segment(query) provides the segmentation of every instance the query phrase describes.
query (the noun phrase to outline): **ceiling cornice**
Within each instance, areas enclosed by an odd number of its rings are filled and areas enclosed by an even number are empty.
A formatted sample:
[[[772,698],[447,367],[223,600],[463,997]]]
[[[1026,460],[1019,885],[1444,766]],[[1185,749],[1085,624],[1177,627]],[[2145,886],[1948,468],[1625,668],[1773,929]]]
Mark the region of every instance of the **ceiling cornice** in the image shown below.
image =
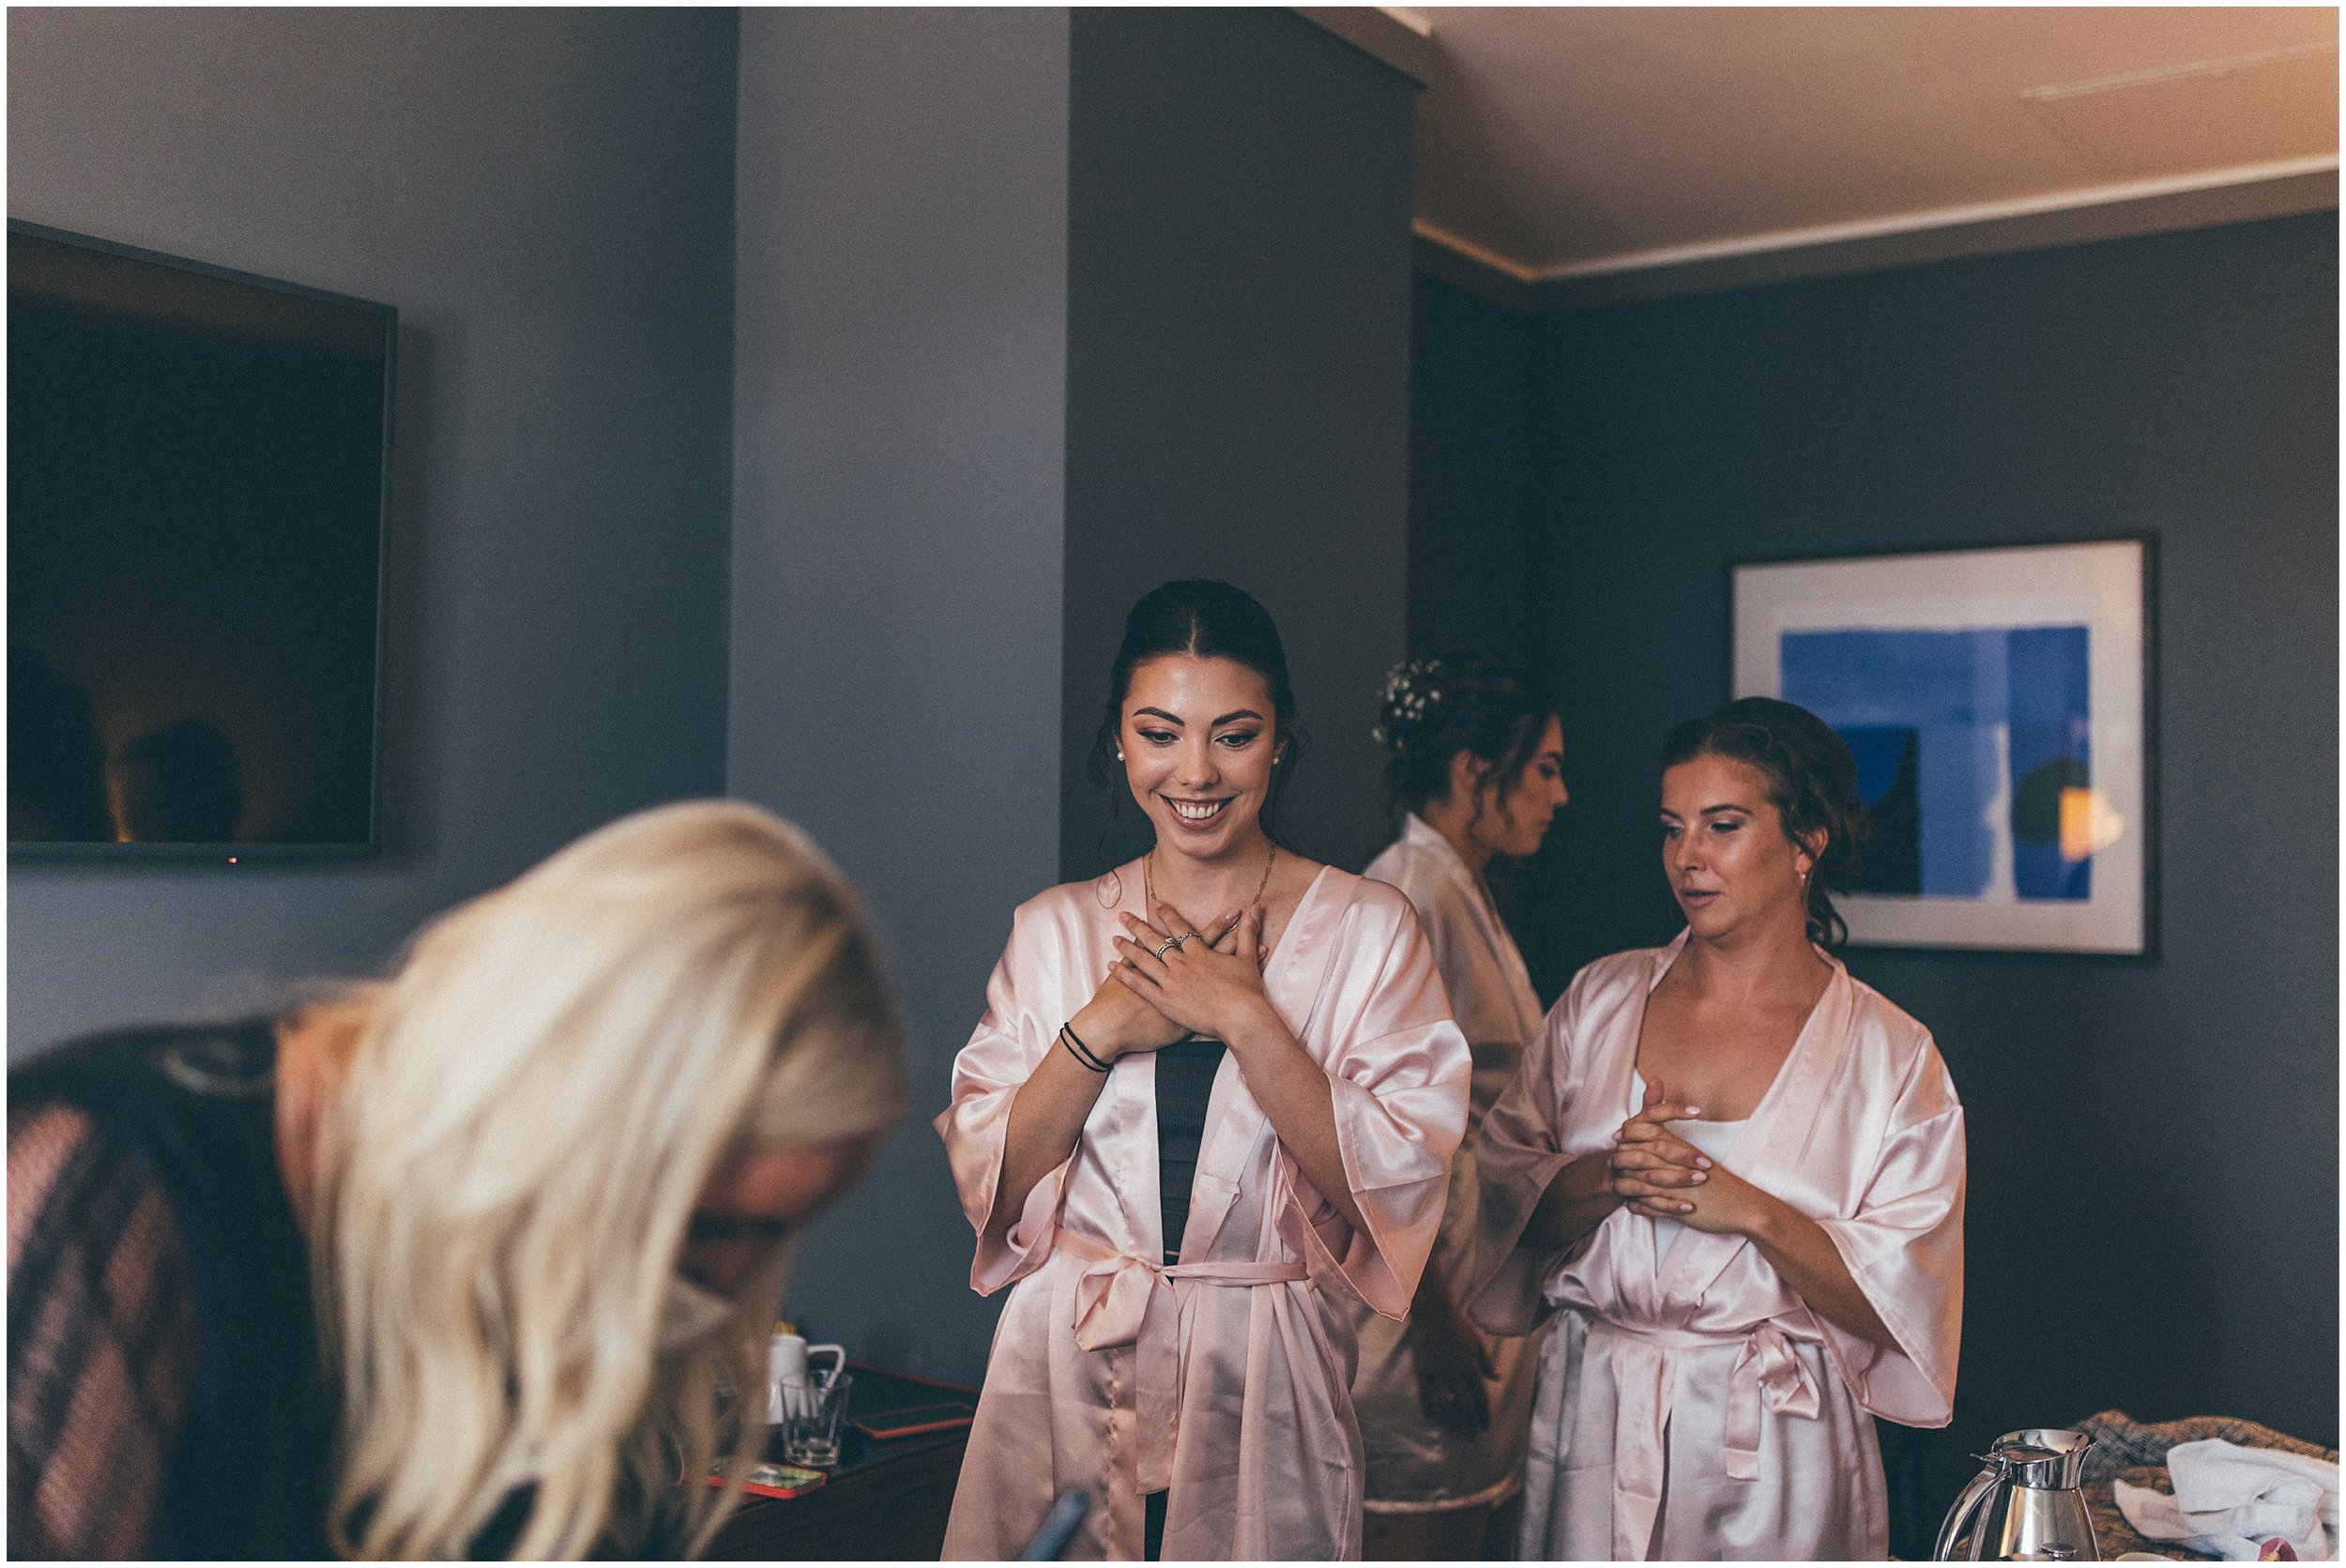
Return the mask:
[[[1513,268],[1515,265],[1453,236],[1443,236],[1421,220],[1413,224],[1413,270],[1514,309],[1529,311],[1539,307],[1538,286]]]
[[[1287,8],[1413,80],[1422,87],[1433,85],[1443,72],[1443,56],[1425,29],[1409,24],[1414,13],[1384,8],[1360,7],[1296,7]]]
[[[2156,180],[2101,186],[2042,196],[1626,253],[1540,271],[1418,221],[1420,268],[1512,303],[1525,297],[1541,308],[1569,308],[1660,297],[1900,266],[2111,239],[2338,208],[2338,159],[2332,155]],[[1470,282],[1456,266],[1427,266],[1427,254],[1438,246],[1486,276],[1481,286]]]

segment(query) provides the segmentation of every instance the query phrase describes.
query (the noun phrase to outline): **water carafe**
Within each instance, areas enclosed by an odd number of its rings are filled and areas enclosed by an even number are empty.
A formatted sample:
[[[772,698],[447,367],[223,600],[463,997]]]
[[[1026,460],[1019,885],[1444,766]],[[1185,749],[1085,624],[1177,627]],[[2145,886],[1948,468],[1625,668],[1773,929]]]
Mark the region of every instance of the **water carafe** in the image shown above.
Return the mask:
[[[2063,1429],[2028,1429],[2004,1435],[1981,1457],[1987,1467],[1965,1487],[1942,1527],[1933,1555],[1935,1560],[2095,1561],[2101,1558],[2080,1484],[2082,1457],[2094,1440],[2089,1435]]]

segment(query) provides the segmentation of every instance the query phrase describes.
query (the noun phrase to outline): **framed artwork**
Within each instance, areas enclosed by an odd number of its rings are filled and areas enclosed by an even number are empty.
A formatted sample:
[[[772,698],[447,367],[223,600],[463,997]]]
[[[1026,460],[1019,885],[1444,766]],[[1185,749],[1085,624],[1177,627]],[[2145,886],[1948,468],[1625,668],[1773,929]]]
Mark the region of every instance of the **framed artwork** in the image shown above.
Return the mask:
[[[2149,540],[2136,540],[1740,564],[1731,568],[1733,694],[1781,697],[1815,711],[1851,745],[1872,830],[1847,897],[1836,897],[1856,945],[2139,955],[2151,952],[2154,833],[2149,679]]]

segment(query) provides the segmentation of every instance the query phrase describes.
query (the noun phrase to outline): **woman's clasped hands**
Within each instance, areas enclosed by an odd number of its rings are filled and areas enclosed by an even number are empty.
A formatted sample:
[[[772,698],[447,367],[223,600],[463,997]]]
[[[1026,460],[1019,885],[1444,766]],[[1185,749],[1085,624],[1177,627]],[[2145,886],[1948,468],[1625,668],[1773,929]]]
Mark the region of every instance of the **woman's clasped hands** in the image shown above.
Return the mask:
[[[1155,1004],[1156,997],[1118,980],[1135,973],[1122,951],[1135,942],[1119,936],[1119,956],[1110,966],[1092,997],[1070,1023],[1089,1050],[1108,1060],[1126,1054],[1151,1052],[1181,1041],[1194,1031],[1186,1024],[1176,1021]],[[1168,906],[1159,904],[1158,922],[1171,924],[1169,932],[1129,915],[1122,917],[1128,930],[1144,936],[1153,949],[1177,935],[1189,934],[1180,946],[1190,952],[1217,949],[1226,954],[1236,951],[1237,934],[1243,911],[1232,910],[1201,928],[1189,923]]]
[[[1652,1218],[1675,1220],[1694,1229],[1714,1233],[1748,1232],[1757,1221],[1757,1190],[1672,1133],[1668,1123],[1698,1116],[1699,1106],[1671,1103],[1661,1081],[1648,1082],[1640,1109],[1622,1124],[1607,1160],[1607,1190],[1630,1210]]]
[[[1158,1015],[1172,1032],[1159,1043],[1170,1043],[1191,1034],[1230,1043],[1248,1032],[1246,1027],[1270,1006],[1262,977],[1260,940],[1265,912],[1259,903],[1224,915],[1201,931],[1188,923],[1174,906],[1158,901],[1149,921],[1127,913],[1120,917],[1128,934],[1114,940],[1119,958],[1102,993],[1120,988],[1133,1001]]]

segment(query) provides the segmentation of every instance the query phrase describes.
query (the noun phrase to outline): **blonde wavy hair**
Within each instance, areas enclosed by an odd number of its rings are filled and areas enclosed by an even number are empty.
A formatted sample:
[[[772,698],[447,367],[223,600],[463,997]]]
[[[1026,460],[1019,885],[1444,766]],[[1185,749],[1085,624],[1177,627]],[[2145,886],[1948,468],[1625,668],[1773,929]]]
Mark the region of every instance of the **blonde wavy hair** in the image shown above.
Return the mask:
[[[330,1537],[346,1556],[459,1559],[521,1487],[529,1489],[513,1557],[579,1558],[597,1548],[641,1549],[660,1525],[676,1526],[697,1555],[730,1506],[763,1439],[763,1346],[782,1292],[787,1243],[776,1243],[720,1332],[662,1348],[663,1313],[694,1204],[721,1162],[746,1151],[828,1144],[885,1129],[906,1104],[900,1038],[854,891],[805,834],[754,806],[702,800],[646,811],[587,835],[511,883],[452,910],[418,934],[393,977],[363,997],[365,1021],[318,1132],[315,1253],[321,1332],[343,1403]],[[733,1482],[721,1492],[698,1483],[716,1454],[730,1450]],[[721,1421],[718,1386],[745,1392]]]

